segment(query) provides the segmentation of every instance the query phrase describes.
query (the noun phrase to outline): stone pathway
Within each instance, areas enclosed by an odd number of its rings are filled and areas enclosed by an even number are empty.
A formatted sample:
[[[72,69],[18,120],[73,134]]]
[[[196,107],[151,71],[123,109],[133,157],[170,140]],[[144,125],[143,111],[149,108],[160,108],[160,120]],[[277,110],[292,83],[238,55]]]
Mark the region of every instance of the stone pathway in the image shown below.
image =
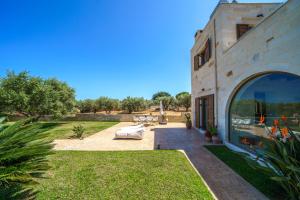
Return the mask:
[[[167,127],[157,128],[155,131],[155,139],[156,145],[160,144],[161,149],[180,149],[184,150],[187,156],[191,162],[205,181],[217,199],[222,200],[267,200],[268,198],[237,174],[230,168],[226,164],[221,161],[204,147],[202,146],[205,144],[203,135],[202,135],[195,130],[187,130],[184,126],[178,127]]]
[[[151,150],[155,149],[159,146],[162,149],[179,149],[184,150],[187,156],[196,169],[203,178],[218,200],[263,200],[267,199],[264,195],[238,175],[226,165],[205,148],[203,146],[205,140],[202,135],[195,130],[186,130],[184,123],[170,123],[167,125],[161,125],[151,126],[146,128],[145,137],[143,140],[113,140],[115,131],[121,127],[132,125],[132,123],[126,123],[122,122],[112,127],[86,138],[82,140],[56,140],[55,150],[89,150],[105,151],[128,150]]]

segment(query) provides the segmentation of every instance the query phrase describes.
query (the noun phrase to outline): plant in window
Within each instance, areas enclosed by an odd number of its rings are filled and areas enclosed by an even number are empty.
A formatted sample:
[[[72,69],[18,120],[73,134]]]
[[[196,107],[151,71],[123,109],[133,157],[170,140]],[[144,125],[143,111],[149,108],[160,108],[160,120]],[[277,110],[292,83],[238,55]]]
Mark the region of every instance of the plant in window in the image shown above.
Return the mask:
[[[250,165],[254,167],[262,170],[270,175],[271,179],[279,183],[286,193],[289,199],[296,200],[300,200],[300,137],[298,133],[294,133],[288,125],[286,116],[282,116],[280,121],[277,119],[273,121],[273,126],[270,128],[266,126],[265,127],[266,130],[270,139],[263,140],[263,148],[255,149],[257,156],[257,160],[263,163],[260,166],[254,165],[257,162],[252,159],[247,159]]]

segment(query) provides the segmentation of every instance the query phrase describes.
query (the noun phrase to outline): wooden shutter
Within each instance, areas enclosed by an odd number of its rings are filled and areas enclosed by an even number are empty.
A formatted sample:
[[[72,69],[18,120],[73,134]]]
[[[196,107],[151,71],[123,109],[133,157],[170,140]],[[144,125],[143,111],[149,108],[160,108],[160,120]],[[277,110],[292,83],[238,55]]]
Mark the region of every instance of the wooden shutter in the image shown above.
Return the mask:
[[[237,24],[237,39],[238,39],[249,30],[251,29],[251,26],[248,24]]]
[[[197,55],[195,56],[194,57],[194,69],[195,71],[199,69],[199,56]]]
[[[205,63],[208,62],[211,56],[211,43],[210,39],[207,39],[206,43],[205,44],[204,55],[204,59]]]
[[[200,128],[200,115],[199,110],[200,112],[200,106],[199,108],[200,104],[200,100],[199,102],[200,99],[199,98],[195,98],[195,126],[198,128]]]
[[[204,55],[205,64],[209,59],[209,54],[208,49],[209,51],[208,46],[208,39],[205,44]]]
[[[212,54],[212,48],[211,41],[209,38],[207,42],[208,44],[208,48],[209,60],[211,58]]]
[[[214,126],[214,95],[211,95],[207,96],[207,124],[208,126],[206,127],[213,126]]]

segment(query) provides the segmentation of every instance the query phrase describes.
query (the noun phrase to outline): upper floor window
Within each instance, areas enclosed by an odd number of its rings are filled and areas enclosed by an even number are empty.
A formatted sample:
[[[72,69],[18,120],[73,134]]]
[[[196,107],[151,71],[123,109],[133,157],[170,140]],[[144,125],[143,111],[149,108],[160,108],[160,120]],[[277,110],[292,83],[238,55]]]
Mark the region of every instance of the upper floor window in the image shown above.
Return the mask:
[[[202,51],[194,57],[194,70],[197,70],[206,63],[208,62],[211,56],[211,42],[209,38],[206,42],[204,47]]]
[[[244,34],[252,28],[252,26],[248,24],[237,24],[236,29],[237,27],[237,39],[238,39]]]

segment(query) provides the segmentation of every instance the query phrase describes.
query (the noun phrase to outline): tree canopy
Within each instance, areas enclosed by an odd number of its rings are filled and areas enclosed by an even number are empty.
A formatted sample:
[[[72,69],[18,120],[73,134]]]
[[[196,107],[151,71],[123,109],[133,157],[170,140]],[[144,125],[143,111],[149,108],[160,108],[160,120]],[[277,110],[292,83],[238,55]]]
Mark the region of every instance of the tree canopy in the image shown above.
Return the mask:
[[[98,110],[105,111],[107,113],[109,113],[114,110],[119,110],[120,106],[120,101],[118,99],[114,99],[107,97],[101,97],[96,100],[96,106]]]
[[[170,96],[172,95],[167,92],[161,91],[159,92],[158,92],[154,94],[153,93],[152,100],[154,101],[161,97],[172,97]]]
[[[49,115],[60,116],[72,111],[75,104],[75,91],[65,83],[53,78],[49,79],[44,79],[37,77],[30,76],[28,72],[20,72],[18,75],[13,72],[8,72],[6,77],[0,79],[0,112],[7,112],[11,113],[15,112],[23,114],[26,116],[36,116]]]
[[[134,97],[129,97],[125,98],[122,102],[122,109],[126,110],[129,113],[136,112],[141,110],[145,110],[146,109],[148,105],[147,106],[147,102],[144,98]]]
[[[189,95],[189,92],[181,92],[177,94],[176,94],[175,98],[176,97],[177,100],[180,96],[185,95]]]
[[[187,112],[188,110],[191,106],[191,95],[187,92],[183,92],[179,93],[176,95],[177,105],[181,107],[185,107],[185,108]]]
[[[87,99],[83,100],[77,101],[77,104],[76,105],[78,109],[79,109],[81,113],[88,113],[92,112],[96,113],[97,111],[97,106],[95,100],[90,99]]]
[[[174,97],[170,96],[164,96],[160,97],[156,99],[158,105],[158,102],[162,101],[163,106],[165,110],[169,110],[172,106],[175,106],[175,101]]]

